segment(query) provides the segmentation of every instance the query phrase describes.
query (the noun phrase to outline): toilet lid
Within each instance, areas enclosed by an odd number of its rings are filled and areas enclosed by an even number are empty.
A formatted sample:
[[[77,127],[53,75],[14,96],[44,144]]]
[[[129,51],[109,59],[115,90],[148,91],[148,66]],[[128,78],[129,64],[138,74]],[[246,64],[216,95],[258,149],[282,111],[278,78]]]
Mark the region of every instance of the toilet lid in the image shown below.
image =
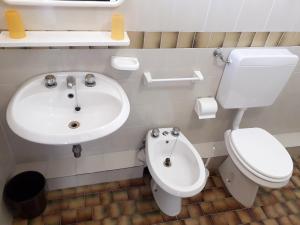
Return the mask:
[[[246,129],[239,129],[231,131],[231,139],[234,149],[236,153],[242,161],[245,164],[258,173],[270,178],[279,179],[287,178],[291,176],[293,169],[293,163],[291,158],[289,154],[282,144],[274,137],[266,131],[260,128],[248,128]]]

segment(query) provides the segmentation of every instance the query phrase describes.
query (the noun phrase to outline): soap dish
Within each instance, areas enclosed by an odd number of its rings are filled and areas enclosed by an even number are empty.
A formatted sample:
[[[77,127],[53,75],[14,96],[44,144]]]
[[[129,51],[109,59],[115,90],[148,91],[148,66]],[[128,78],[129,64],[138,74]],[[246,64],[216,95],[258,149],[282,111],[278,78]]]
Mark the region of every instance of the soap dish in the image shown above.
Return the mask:
[[[119,70],[127,71],[131,71],[138,70],[139,68],[139,62],[137,58],[133,57],[125,57],[113,56],[111,59],[111,66],[116,69]]]

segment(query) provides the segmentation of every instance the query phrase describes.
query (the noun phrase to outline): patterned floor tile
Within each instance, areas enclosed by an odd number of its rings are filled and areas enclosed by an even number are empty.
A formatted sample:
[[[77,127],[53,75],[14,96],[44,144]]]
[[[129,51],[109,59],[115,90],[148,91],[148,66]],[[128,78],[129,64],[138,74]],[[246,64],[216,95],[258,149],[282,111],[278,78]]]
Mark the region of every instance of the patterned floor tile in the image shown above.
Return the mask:
[[[161,212],[153,198],[150,186],[150,176],[148,175],[143,178],[71,188],[61,190],[51,191],[47,193],[47,197],[48,203],[46,209],[40,217],[29,220],[15,218],[12,225],[152,225],[156,224],[163,225],[237,225],[241,224],[254,225],[300,225],[300,157],[296,158],[292,158],[295,162],[293,175],[290,182],[285,187],[278,189],[260,188],[253,207],[251,208],[245,208],[230,195],[220,177],[217,173],[211,173],[204,190],[200,193],[192,197],[183,199],[182,204],[182,209],[179,215],[175,216],[168,216]]]

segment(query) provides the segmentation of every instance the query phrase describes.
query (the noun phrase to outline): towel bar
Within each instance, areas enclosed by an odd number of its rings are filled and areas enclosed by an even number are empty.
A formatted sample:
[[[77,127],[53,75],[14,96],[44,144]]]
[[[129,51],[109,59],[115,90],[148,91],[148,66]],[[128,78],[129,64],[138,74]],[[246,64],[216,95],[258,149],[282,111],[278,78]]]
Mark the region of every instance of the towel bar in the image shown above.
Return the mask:
[[[151,73],[149,72],[145,72],[144,75],[144,84],[148,86],[160,86],[174,84],[181,84],[189,82],[194,82],[203,81],[204,79],[204,77],[201,71],[194,71],[193,77],[183,78],[169,78],[157,79],[153,79]]]

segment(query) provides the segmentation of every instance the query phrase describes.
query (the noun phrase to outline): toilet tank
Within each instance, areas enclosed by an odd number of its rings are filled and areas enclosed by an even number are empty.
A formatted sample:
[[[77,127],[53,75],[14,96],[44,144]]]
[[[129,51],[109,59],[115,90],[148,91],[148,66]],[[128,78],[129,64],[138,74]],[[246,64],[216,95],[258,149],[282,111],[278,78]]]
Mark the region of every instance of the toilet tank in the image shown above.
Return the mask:
[[[217,94],[217,98],[222,107],[227,109],[240,108],[245,108],[269,106],[269,105],[273,104],[276,99],[288,81],[298,61],[298,56],[293,54],[288,49],[280,49],[254,48],[252,49],[236,49],[231,52],[229,58],[231,63],[227,64],[224,71]]]

